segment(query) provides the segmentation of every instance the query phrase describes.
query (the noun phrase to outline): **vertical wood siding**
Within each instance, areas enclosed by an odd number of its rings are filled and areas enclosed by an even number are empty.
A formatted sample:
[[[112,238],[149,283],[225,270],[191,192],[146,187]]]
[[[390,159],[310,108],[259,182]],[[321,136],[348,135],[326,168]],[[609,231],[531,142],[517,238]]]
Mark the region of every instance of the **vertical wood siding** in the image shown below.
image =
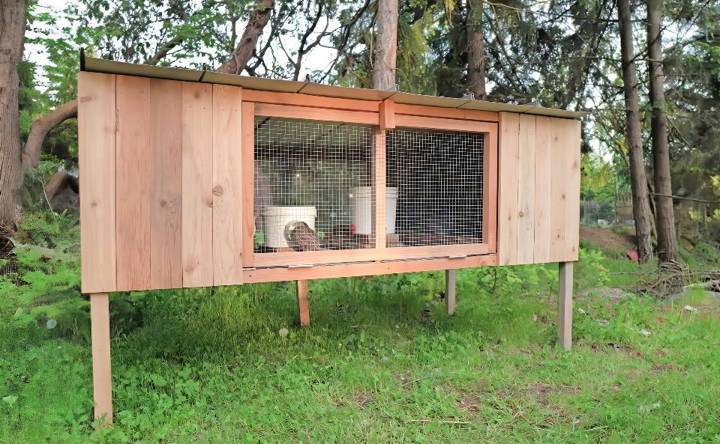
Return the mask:
[[[570,261],[578,260],[580,195],[580,122],[575,120],[505,113],[500,113],[500,142],[498,247],[499,265]]]
[[[497,246],[499,265],[509,265],[517,261],[518,239],[518,204],[519,166],[520,162],[519,151],[519,115],[514,113],[502,113],[500,118],[499,145],[499,177],[498,200],[498,233]]]
[[[116,244],[115,240],[116,222],[115,196],[116,144],[115,76],[104,74],[79,72],[78,104],[79,170],[82,177],[80,184],[81,256],[81,273],[82,291],[86,293],[116,291]]]
[[[182,82],[153,79],[150,86],[150,118],[152,161],[151,220],[151,288],[177,288],[183,286],[181,233],[182,172]]]
[[[150,105],[150,79],[139,77],[117,76],[117,113],[118,119],[117,154],[117,233],[117,272],[118,290],[150,289],[151,279],[151,206],[153,150],[151,146]]]
[[[243,128],[242,123],[242,89],[237,87],[213,84],[212,125],[213,178],[213,241],[214,285],[230,285],[242,283],[243,202],[242,179]]]
[[[182,242],[183,287],[213,286],[213,197],[212,193],[213,179],[212,121],[212,85],[196,83],[183,83],[182,112]]]
[[[213,144],[213,89],[210,85],[128,76],[81,73],[79,85],[80,97],[80,161],[83,177],[81,181],[82,280],[84,292],[96,292],[207,286],[221,283],[214,280],[213,231],[218,226],[223,233],[224,223],[213,224],[213,191],[214,181],[213,156],[218,153]],[[239,138],[232,140],[226,139],[221,151],[227,158],[240,151]],[[239,204],[229,210],[226,202],[218,202],[220,222],[230,220]],[[225,179],[237,183],[242,179],[238,162],[225,170]],[[222,121],[232,121],[224,113],[231,108],[223,108],[215,114]],[[235,106],[241,106],[236,94],[226,100],[227,105],[236,100]],[[225,271],[234,267],[220,260]],[[225,279],[222,283],[239,283],[239,280]],[[235,272],[238,277],[242,270],[238,265]]]

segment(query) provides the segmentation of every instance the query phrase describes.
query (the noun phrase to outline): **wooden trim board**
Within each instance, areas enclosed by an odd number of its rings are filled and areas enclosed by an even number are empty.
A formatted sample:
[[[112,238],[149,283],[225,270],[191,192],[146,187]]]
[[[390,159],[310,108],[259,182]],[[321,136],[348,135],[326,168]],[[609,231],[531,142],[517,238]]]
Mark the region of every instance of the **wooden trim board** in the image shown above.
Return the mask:
[[[497,256],[493,254],[454,259],[422,259],[389,261],[385,262],[379,261],[360,262],[329,265],[321,265],[304,268],[261,268],[244,270],[244,282],[248,283],[285,281],[311,279],[319,279],[376,275],[467,268],[497,265]]]
[[[261,116],[313,120],[371,125],[378,125],[379,121],[379,112],[357,111],[341,110],[319,107],[255,103],[255,115]]]

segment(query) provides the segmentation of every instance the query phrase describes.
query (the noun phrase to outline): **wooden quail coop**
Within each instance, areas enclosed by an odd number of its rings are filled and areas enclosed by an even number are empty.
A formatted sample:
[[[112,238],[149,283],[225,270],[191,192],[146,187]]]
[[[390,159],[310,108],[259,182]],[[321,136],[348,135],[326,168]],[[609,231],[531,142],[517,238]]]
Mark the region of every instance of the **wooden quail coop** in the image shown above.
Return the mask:
[[[454,270],[471,267],[560,262],[560,303],[558,330],[563,347],[570,347],[572,264],[579,257],[580,113],[530,106],[323,85],[310,82],[282,81],[218,73],[129,64],[82,57],[78,86],[82,292],[90,293],[92,327],[96,414],[110,414],[110,386],[108,292],[168,288],[196,287],[297,280],[301,326],[308,324],[307,280],[446,269],[448,312],[454,310]]]

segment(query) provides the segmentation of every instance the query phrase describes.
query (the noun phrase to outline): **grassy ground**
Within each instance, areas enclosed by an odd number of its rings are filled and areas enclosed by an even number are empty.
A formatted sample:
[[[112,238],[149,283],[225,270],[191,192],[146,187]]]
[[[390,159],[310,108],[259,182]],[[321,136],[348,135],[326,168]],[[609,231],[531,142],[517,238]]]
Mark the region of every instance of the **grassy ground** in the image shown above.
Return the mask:
[[[312,327],[297,329],[294,293],[290,284],[268,284],[210,290],[169,291],[113,295],[113,361],[116,426],[96,433],[91,422],[91,378],[89,344],[82,338],[87,326],[78,326],[76,339],[51,337],[41,328],[0,328],[0,442],[168,441],[358,441],[513,442],[521,440],[556,441],[720,441],[720,312],[716,303],[700,290],[670,303],[632,295],[614,301],[588,288],[637,285],[636,275],[612,273],[639,270],[622,257],[586,248],[576,272],[577,294],[582,294],[575,307],[574,350],[568,354],[555,347],[556,266],[534,266],[460,271],[458,281],[458,313],[452,318],[444,313],[441,272],[313,282],[310,287]],[[682,310],[688,304],[703,308],[696,312]]]

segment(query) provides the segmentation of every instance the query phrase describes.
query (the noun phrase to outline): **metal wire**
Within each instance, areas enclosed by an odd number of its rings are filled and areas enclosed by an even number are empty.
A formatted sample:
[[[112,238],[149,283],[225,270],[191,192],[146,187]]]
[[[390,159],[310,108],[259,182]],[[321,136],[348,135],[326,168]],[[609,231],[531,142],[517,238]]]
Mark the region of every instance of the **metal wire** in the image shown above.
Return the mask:
[[[483,160],[485,135],[479,133],[402,128],[387,131],[387,186],[397,188],[398,194],[395,235],[388,235],[388,247],[468,244],[483,243]]]
[[[255,121],[255,194],[256,234],[254,243],[256,252],[267,252],[291,250],[301,251],[327,249],[374,248],[372,217],[374,205],[372,178],[373,129],[362,125],[292,119],[257,117]]]

